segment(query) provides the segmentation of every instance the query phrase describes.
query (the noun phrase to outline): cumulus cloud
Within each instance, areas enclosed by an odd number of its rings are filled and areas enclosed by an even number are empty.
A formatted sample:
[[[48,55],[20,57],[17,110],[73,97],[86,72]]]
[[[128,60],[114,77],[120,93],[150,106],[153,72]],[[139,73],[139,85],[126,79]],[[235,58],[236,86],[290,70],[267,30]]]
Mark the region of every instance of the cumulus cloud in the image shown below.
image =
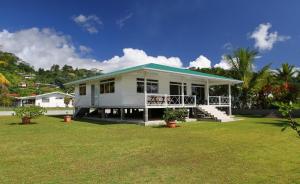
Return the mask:
[[[80,44],[79,49],[82,54],[86,54],[91,52],[92,50],[92,49],[86,46],[82,45],[81,46]]]
[[[200,55],[196,60],[192,61],[189,63],[189,67],[202,68],[211,68],[211,61],[206,57],[202,55]]]
[[[123,56],[115,56],[112,58],[108,60],[101,62],[101,66],[104,71],[111,71],[119,69],[138,65],[150,63],[154,63],[171,66],[178,67],[182,67],[182,63],[179,57],[171,57],[159,56],[155,57],[153,56],[149,56],[142,50],[130,48],[126,48],[124,49],[123,50]]]
[[[147,55],[143,50],[128,48],[123,49],[123,56],[115,56],[107,60],[101,61],[91,58],[81,57],[81,52],[88,52],[92,49],[82,45],[77,48],[72,43],[70,37],[60,34],[53,30],[47,28],[43,29],[33,28],[13,32],[10,32],[6,30],[0,31],[0,40],[1,50],[13,53],[36,68],[42,68],[49,69],[54,63],[62,66],[66,64],[74,67],[90,69],[95,68],[100,69],[106,72],[124,68],[148,63],[154,63],[178,67],[182,67],[182,63],[179,57],[151,56]]]
[[[228,70],[232,68],[232,67],[226,60],[225,56],[223,55],[221,58],[220,62],[214,65],[215,68],[219,67],[220,68],[224,68],[222,69]]]
[[[260,24],[249,37],[255,40],[255,48],[259,49],[261,51],[267,50],[271,50],[276,42],[282,42],[287,40],[290,39],[290,36],[287,36],[279,35],[277,31],[273,32],[269,32],[269,29],[273,26],[269,23],[265,23],[267,24]]]
[[[81,14],[77,16],[73,16],[72,19],[75,23],[84,29],[88,32],[92,34],[98,33],[98,27],[102,25],[103,25],[103,23],[100,19],[100,18],[95,15],[90,15],[86,16]]]
[[[125,25],[126,21],[128,21],[133,15],[133,13],[130,13],[124,17],[121,18],[116,21],[116,24],[121,28]]]

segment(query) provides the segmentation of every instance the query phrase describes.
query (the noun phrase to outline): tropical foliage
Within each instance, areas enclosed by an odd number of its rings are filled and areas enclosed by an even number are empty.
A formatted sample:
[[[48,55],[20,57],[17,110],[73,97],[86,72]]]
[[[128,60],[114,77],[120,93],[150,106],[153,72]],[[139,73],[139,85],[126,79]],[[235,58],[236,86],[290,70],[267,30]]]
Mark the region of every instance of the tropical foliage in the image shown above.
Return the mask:
[[[235,108],[274,108],[273,101],[281,101],[287,103],[291,101],[296,102],[299,97],[300,85],[300,75],[295,66],[285,63],[279,68],[273,71],[270,69],[271,65],[270,64],[263,66],[260,70],[256,71],[255,68],[256,65],[255,60],[258,56],[258,52],[253,50],[242,48],[240,48],[225,56],[227,62],[231,69],[227,70],[220,68],[204,68],[200,69],[192,68],[191,69],[203,72],[220,75],[237,79],[244,81],[241,85],[237,85],[232,87],[233,104]],[[217,86],[212,88],[210,92],[215,93],[215,95],[224,95],[224,93],[226,86]]]
[[[18,107],[14,109],[14,110],[16,114],[16,116],[20,117],[21,118],[26,117],[31,119],[39,117],[45,114],[48,111],[44,108],[39,106],[21,106],[23,107]]]
[[[73,92],[73,88],[65,88],[63,84],[67,82],[81,78],[93,76],[99,74],[99,71],[95,70],[91,70],[74,68],[71,66],[65,64],[62,68],[58,65],[54,65],[49,69],[40,69],[42,68],[36,70],[31,66],[27,63],[11,53],[0,51],[0,88],[7,88],[6,94],[14,94],[20,96],[25,96],[35,94],[39,94],[56,91]],[[2,97],[5,92],[1,91]]]
[[[292,116],[293,111],[300,109],[299,105],[297,104],[291,103],[277,102],[273,104],[279,108],[279,112],[288,120],[288,124],[287,125],[283,127],[282,131],[284,131],[288,126],[290,127],[297,132],[297,133],[300,137],[300,131],[297,126],[299,126],[298,124]]]

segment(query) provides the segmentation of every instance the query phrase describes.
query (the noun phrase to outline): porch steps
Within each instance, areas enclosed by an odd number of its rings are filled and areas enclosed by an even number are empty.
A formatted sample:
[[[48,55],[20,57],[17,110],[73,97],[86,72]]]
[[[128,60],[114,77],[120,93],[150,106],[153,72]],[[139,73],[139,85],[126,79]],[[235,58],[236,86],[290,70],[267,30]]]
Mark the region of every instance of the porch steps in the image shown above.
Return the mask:
[[[227,122],[234,121],[234,119],[230,116],[229,116],[224,112],[219,110],[215,107],[210,105],[200,105],[202,106],[198,106],[198,109],[206,114],[210,116],[216,120],[222,122]]]

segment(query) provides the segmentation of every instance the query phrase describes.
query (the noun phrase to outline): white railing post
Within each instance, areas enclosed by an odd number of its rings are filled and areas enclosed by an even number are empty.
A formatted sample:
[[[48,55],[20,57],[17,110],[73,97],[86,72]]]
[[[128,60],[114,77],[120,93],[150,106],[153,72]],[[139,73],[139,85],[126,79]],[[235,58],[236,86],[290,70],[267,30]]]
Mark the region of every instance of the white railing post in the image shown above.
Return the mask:
[[[197,105],[196,100],[196,95],[194,95],[194,106],[196,106]]]
[[[221,105],[221,96],[219,96],[219,105]]]
[[[165,106],[168,106],[167,95],[166,93],[164,96],[164,102]]]

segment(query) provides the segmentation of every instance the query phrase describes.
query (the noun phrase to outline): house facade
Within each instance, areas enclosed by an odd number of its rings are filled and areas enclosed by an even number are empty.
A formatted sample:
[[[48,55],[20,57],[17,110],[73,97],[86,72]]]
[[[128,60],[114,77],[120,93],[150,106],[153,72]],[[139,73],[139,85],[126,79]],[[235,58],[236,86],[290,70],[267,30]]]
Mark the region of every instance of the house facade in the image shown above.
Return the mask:
[[[146,123],[150,120],[160,118],[164,108],[188,108],[191,112],[195,109],[205,112],[208,107],[215,110],[218,108],[225,108],[228,114],[231,115],[231,86],[240,83],[241,81],[220,76],[203,73],[186,69],[172,67],[150,63],[145,65],[138,66],[117,71],[76,81],[65,84],[75,86],[75,98],[74,105],[76,110],[75,115],[81,114],[80,111],[89,114],[93,108],[95,114],[100,118],[113,117],[118,117],[121,119],[134,119],[138,117]],[[210,93],[210,87],[220,85],[225,86],[226,90],[223,95],[213,96]]]
[[[52,93],[47,93],[39,95],[28,96],[22,97],[16,97],[17,103],[18,106],[35,105],[35,106],[48,107],[66,107],[66,105],[64,102],[64,98],[67,97],[71,98],[71,100],[69,104],[68,103],[68,107],[73,107],[73,100],[74,96],[73,95],[60,92],[50,92]]]

